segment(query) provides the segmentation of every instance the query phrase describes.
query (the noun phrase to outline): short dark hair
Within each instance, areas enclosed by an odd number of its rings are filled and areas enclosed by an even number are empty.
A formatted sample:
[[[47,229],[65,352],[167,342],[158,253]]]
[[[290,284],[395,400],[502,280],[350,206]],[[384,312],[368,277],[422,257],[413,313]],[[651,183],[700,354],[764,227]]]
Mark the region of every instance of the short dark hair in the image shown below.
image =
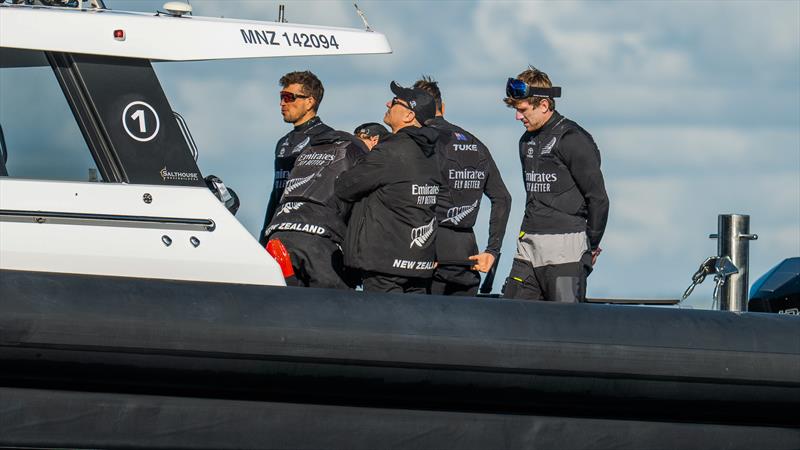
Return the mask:
[[[442,109],[442,101],[441,92],[438,86],[438,82],[434,80],[431,76],[427,75],[423,75],[412,87],[421,89],[429,94],[434,98],[435,102],[436,109],[441,112]]]
[[[530,65],[529,65],[527,69],[519,74],[516,78],[524,82],[530,86],[535,87],[549,88],[553,86],[550,79],[547,74]],[[520,101],[528,101],[534,107],[538,106],[542,101],[547,100],[549,104],[548,109],[552,112],[555,108],[555,99],[551,97],[528,97],[530,98],[516,100],[511,98],[504,99],[504,102],[511,107],[516,107]]]
[[[292,84],[298,84],[302,85],[302,91],[303,95],[307,95],[315,99],[315,103],[313,109],[317,111],[322,101],[324,94],[324,88],[317,76],[310,71],[294,71],[286,74],[280,78],[279,83],[284,88]]]

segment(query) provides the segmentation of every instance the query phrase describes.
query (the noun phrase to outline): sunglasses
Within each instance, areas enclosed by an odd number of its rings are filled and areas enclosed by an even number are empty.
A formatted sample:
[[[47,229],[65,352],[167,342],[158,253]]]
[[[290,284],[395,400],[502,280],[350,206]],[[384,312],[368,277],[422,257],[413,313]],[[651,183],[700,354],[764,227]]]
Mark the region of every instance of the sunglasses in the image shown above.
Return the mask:
[[[291,103],[298,99],[298,98],[303,99],[310,98],[310,96],[302,95],[286,91],[281,91],[279,95],[280,95],[280,100],[286,103]]]
[[[530,86],[521,80],[509,77],[506,85],[506,96],[512,99],[518,100],[533,97],[547,97],[556,98],[561,96],[561,87],[553,87],[547,88]]]
[[[392,107],[396,105],[399,105],[413,112],[413,110],[411,107],[404,103],[402,103],[402,101],[396,97],[395,97],[391,100],[391,104],[390,107]]]

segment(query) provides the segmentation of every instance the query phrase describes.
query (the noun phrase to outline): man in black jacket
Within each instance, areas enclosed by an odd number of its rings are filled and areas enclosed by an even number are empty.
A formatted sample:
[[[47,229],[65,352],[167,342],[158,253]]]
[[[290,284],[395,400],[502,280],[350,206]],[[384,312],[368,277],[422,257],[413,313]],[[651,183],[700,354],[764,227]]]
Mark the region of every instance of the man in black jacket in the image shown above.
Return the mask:
[[[283,120],[294,125],[294,129],[278,140],[275,151],[274,172],[274,184],[267,207],[263,226],[259,236],[259,240],[263,247],[267,241],[265,232],[272,220],[284,191],[285,186],[298,155],[307,147],[314,145],[321,141],[330,141],[334,129],[323,123],[317,115],[318,109],[324,94],[324,88],[320,80],[310,71],[288,73],[281,78],[279,82],[282,87],[280,94],[280,106]]]
[[[444,119],[444,105],[438,83],[429,77],[423,77],[414,84],[415,88],[423,89],[434,97],[436,108],[436,116],[426,124],[439,132],[436,150],[443,181],[447,184],[449,195],[440,196],[437,213],[439,225],[436,243],[438,266],[434,274],[431,289],[431,294],[473,296],[477,295],[480,279],[478,271],[486,273],[492,267],[500,252],[510,211],[511,197],[487,147],[472,134]],[[485,194],[491,201],[488,244],[485,250],[479,253],[473,229],[479,211],[481,198]],[[472,267],[461,265],[447,265],[448,261],[458,262],[469,260],[476,262]]]
[[[285,121],[295,124],[295,129],[278,142],[275,164],[275,183],[261,234],[262,245],[272,239],[279,239],[289,252],[297,282],[302,286],[330,288],[351,288],[344,266],[341,248],[351,205],[341,201],[333,195],[334,182],[341,172],[352,168],[355,160],[368,150],[358,139],[348,133],[334,130],[321,122],[315,111],[324,91],[318,79],[311,72],[292,72],[281,78],[281,110]]]
[[[435,159],[435,144],[438,134],[423,124],[435,116],[434,99],[423,90],[404,88],[392,82],[391,89],[395,96],[388,104],[384,120],[394,133],[382,140],[350,170],[341,175],[335,185],[336,195],[345,202],[356,202],[348,228],[344,251],[346,265],[362,271],[364,291],[427,293],[435,264],[435,241],[437,226],[435,208],[442,183]]]
[[[353,167],[357,159],[367,151],[362,144],[355,143],[353,136],[343,132],[324,133],[325,138],[317,137],[316,144],[305,148],[297,157],[292,170],[285,185],[283,194],[274,216],[264,233],[267,239],[279,239],[289,252],[296,279],[301,286],[344,289],[354,287],[349,273],[345,270],[341,246],[344,240],[351,205],[338,199],[334,194],[334,183],[341,173]]]
[[[600,166],[600,153],[591,135],[574,122],[567,119],[556,111],[554,98],[560,96],[561,87],[553,87],[548,75],[532,67],[514,78],[508,78],[505,103],[516,110],[516,119],[521,121],[526,129],[519,142],[519,149],[527,195],[525,213],[515,258],[504,291],[504,297],[569,302],[585,302],[586,279],[600,252],[599,246],[608,218],[609,203]]]

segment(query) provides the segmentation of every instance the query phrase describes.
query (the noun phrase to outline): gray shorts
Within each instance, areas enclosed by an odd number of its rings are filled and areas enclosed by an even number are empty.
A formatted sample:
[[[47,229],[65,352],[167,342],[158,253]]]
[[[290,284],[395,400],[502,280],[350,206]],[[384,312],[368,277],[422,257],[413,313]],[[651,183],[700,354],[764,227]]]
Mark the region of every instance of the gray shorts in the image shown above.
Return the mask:
[[[525,234],[520,237],[517,244],[517,252],[514,259],[529,262],[534,268],[545,266],[579,262],[584,254],[588,251],[588,240],[585,232],[575,232],[577,233],[553,234]]]
[[[517,250],[511,271],[504,287],[504,297],[508,298],[553,301],[572,303],[585,301],[586,285],[586,278],[591,270],[591,255],[588,250],[588,241],[584,232],[563,234],[524,234],[519,238]]]

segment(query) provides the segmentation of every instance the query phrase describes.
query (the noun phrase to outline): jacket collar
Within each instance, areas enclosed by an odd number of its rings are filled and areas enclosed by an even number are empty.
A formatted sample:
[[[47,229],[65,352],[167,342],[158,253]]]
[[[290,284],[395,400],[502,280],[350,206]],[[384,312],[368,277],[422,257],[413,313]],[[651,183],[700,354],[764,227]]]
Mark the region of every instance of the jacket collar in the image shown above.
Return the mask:
[[[294,127],[294,132],[303,132],[318,125],[322,123],[322,122],[318,115],[314,117],[303,123],[299,125]]]
[[[534,133],[538,134],[550,132],[557,124],[561,122],[564,118],[558,111],[554,111],[553,114],[547,122],[538,130],[534,131]]]

